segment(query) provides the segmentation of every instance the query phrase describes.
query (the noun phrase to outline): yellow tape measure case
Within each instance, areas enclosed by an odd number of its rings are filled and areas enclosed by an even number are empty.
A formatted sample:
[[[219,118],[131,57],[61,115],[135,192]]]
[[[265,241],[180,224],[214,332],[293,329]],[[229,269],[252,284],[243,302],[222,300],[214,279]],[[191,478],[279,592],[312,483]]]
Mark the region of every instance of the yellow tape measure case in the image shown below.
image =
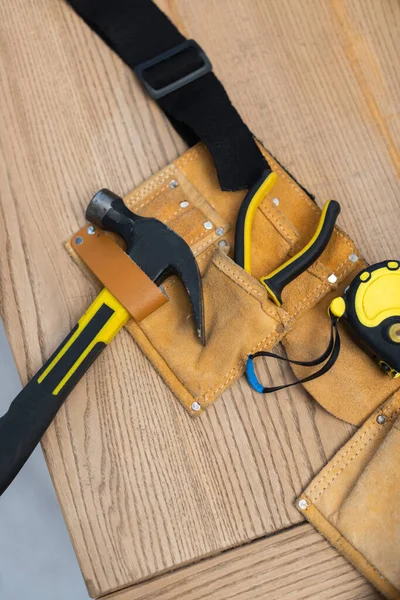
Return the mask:
[[[344,297],[334,299],[330,306],[330,310],[333,315],[339,318],[343,317],[354,333],[359,344],[363,346],[377,361],[382,370],[392,377],[400,377],[400,265],[398,261],[391,260],[381,262],[368,267],[359,273],[345,291]]]

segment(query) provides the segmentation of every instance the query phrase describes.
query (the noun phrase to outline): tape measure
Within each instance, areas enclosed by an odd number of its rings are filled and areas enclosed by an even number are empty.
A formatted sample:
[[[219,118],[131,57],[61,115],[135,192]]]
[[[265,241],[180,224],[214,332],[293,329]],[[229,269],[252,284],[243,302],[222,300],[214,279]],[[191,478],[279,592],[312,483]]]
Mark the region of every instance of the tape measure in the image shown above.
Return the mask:
[[[343,296],[334,299],[330,304],[329,311],[335,317],[343,320],[348,324],[350,332],[361,347],[377,361],[381,369],[391,377],[395,378],[400,376],[400,262],[393,260],[378,263],[368,267],[359,273],[345,291]]]

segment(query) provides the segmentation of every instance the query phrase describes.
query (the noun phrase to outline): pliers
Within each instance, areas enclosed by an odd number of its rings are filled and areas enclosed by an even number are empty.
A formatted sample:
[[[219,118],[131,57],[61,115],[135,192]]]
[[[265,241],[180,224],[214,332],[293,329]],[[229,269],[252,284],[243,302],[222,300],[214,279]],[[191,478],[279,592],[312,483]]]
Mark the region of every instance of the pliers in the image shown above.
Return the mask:
[[[260,282],[264,285],[270,297],[276,305],[282,306],[282,292],[285,287],[313,264],[323,252],[331,238],[337,218],[340,212],[340,204],[334,200],[328,200],[325,204],[315,233],[305,247],[271,273],[260,278]],[[235,237],[234,260],[239,265],[251,275],[251,241],[252,227],[257,208],[275,184],[277,177],[271,170],[266,170],[249,190],[240,207],[236,224]]]

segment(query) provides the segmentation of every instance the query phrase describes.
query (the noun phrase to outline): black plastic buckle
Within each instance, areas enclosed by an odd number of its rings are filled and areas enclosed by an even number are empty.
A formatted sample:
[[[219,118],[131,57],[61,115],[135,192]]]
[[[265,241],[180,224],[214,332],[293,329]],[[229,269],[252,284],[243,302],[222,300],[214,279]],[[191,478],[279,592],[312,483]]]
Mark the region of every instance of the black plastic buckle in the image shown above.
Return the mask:
[[[193,40],[186,40],[186,41],[160,54],[154,58],[137,65],[134,69],[135,73],[141,81],[147,91],[152,98],[157,100],[173,92],[198,79],[207,73],[212,72],[212,65],[208,57],[199,45]],[[148,69],[170,58],[187,50],[189,48],[195,48],[203,63],[201,67],[192,72],[161,88],[156,89],[147,82],[144,76],[144,72]]]

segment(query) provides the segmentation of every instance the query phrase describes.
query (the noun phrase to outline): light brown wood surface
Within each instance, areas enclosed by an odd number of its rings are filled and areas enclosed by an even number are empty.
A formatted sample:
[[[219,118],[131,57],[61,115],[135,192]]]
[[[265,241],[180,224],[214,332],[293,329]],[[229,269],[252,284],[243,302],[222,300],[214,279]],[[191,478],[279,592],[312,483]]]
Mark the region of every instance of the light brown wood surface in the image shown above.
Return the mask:
[[[121,333],[75,390],[43,440],[46,459],[89,591],[96,597],[298,523],[301,519],[292,501],[353,430],[331,417],[298,389],[265,398],[252,394],[244,381],[237,382],[205,415],[193,420],[180,407],[125,331]],[[118,58],[86,26],[61,0],[4,0],[0,6],[0,78],[2,93],[0,120],[0,309],[22,381],[32,376],[75,323],[94,296],[95,290],[64,250],[63,242],[83,224],[85,207],[95,191],[104,185],[122,195],[179,155],[184,145]],[[357,242],[369,262],[399,255],[399,129],[399,47],[400,7],[397,0],[301,0],[160,0],[160,4],[185,34],[196,39],[211,56],[215,69],[249,126],[275,156],[322,202],[332,196],[343,203],[340,224]],[[282,377],[279,368],[271,376]]]
[[[300,525],[262,540],[256,541],[238,549],[234,549],[153,580],[107,596],[103,600],[204,600],[208,599],[217,600],[265,600],[358,600],[362,599],[377,600],[383,597],[309,525]]]

